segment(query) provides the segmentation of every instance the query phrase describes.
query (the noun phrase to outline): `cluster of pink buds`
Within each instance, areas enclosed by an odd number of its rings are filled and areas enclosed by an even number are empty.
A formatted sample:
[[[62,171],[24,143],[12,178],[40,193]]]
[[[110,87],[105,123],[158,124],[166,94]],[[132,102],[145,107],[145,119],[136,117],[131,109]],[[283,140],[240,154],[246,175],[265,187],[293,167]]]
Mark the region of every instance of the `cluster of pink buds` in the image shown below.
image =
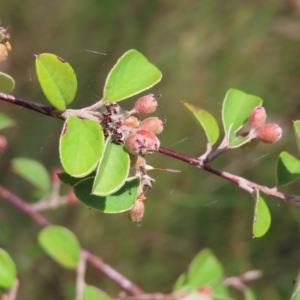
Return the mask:
[[[260,106],[255,108],[254,108],[250,115],[249,119],[249,123],[251,127],[251,135],[256,139],[262,142],[270,144],[277,142],[281,137],[282,133],[282,130],[280,126],[274,123],[265,124],[266,116],[266,112],[264,108]]]

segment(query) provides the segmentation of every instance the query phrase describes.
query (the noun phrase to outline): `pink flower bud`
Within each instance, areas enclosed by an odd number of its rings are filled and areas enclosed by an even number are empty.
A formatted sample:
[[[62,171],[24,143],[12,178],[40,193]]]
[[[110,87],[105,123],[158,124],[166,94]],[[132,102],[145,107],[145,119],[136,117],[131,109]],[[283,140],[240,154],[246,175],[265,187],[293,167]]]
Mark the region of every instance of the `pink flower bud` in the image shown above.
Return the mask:
[[[282,133],[282,129],[277,124],[271,123],[272,124],[267,124],[259,128],[256,132],[256,137],[259,141],[270,144],[277,142],[281,137]]]
[[[160,144],[160,142],[158,138],[151,132],[147,130],[141,129],[139,131],[138,129],[136,133],[142,136],[147,139],[148,143],[147,146],[147,150],[148,154],[154,152],[158,151]]]
[[[0,150],[4,150],[7,146],[7,139],[2,135],[0,135]]]
[[[141,169],[139,168],[145,167],[146,163],[146,161],[143,157],[139,155],[134,155],[136,156],[132,156],[130,157],[131,163],[131,167],[137,169]]]
[[[130,220],[133,222],[139,222],[142,218],[144,214],[144,203],[143,201],[138,199],[135,203],[133,207],[130,209],[129,214]]]
[[[255,129],[259,128],[264,125],[266,118],[266,112],[264,108],[264,107],[259,106],[261,107],[258,107],[254,108],[250,115],[249,120],[250,126]]]
[[[8,55],[8,51],[5,45],[0,43],[0,62],[4,61],[6,59]]]
[[[142,122],[139,127],[139,128],[150,131],[151,132],[156,135],[161,133],[163,130],[163,121],[157,117],[151,117],[142,121]]]
[[[154,95],[153,94],[149,94],[138,99],[135,105],[134,110],[135,108],[136,113],[143,114],[149,114],[154,112],[158,106],[157,101],[158,98],[154,97]]]
[[[124,144],[125,149],[131,154],[134,155],[144,154],[147,152],[148,146],[148,139],[142,135],[135,133],[130,135],[125,139]]]
[[[137,117],[133,116],[128,116],[128,118],[127,116],[123,122],[123,125],[128,126],[126,127],[136,128],[140,125],[140,121]]]

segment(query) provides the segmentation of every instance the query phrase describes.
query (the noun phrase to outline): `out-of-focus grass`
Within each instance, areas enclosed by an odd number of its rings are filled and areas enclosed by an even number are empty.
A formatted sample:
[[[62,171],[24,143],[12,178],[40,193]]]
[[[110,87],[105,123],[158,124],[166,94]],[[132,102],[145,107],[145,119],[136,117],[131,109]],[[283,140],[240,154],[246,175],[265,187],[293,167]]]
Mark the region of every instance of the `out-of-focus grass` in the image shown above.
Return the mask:
[[[119,56],[129,49],[135,48],[142,52],[163,71],[163,81],[150,91],[163,94],[158,115],[167,121],[161,140],[163,146],[198,157],[206,148],[204,135],[189,113],[179,102],[183,100],[199,105],[213,113],[219,121],[222,101],[227,90],[232,87],[260,96],[269,114],[267,122],[276,121],[285,129],[282,141],[275,145],[259,145],[253,150],[235,150],[218,159],[215,166],[270,186],[275,184],[274,173],[276,157],[284,149],[298,156],[292,129],[292,120],[299,118],[300,82],[300,13],[298,0],[280,1],[189,0],[183,1],[154,0],[102,1],[90,0],[40,1],[34,0],[23,2],[11,0],[1,5],[1,24],[12,26],[12,51],[8,59],[0,68],[16,78],[17,86],[14,94],[35,101],[46,103],[37,82],[34,67],[34,54],[49,52],[57,54],[70,62],[78,75],[79,91],[73,107],[85,106],[100,98],[105,77]],[[46,214],[53,222],[66,225],[76,233],[83,244],[149,292],[169,290],[175,280],[185,269],[195,254],[204,247],[210,247],[224,264],[227,276],[236,275],[251,269],[261,269],[265,274],[262,279],[251,284],[259,299],[288,299],[292,289],[292,280],[296,275],[299,263],[299,210],[266,196],[273,218],[272,227],[265,237],[255,240],[251,239],[251,226],[253,202],[250,196],[233,185],[202,171],[157,154],[149,159],[153,166],[180,169],[181,174],[152,173],[157,182],[154,189],[147,193],[146,214],[140,228],[128,221],[126,215],[107,216],[88,209],[81,205],[75,208],[64,208]],[[72,294],[74,274],[63,270],[48,259],[36,245],[37,227],[15,209],[5,204],[3,220],[8,220],[4,237],[0,236],[0,242],[10,251],[17,262],[21,280],[20,299],[64,299]],[[18,126],[7,131],[10,147],[1,156],[1,183],[24,197],[29,198],[29,188],[8,171],[10,160],[16,156],[26,156],[40,160],[51,169],[59,164],[57,148],[61,122],[1,102],[1,109],[18,121]],[[117,287],[101,275],[90,269],[86,280],[115,295],[119,292]],[[298,184],[285,189],[290,193],[300,193]],[[105,51],[107,55],[94,54],[84,50]],[[123,107],[130,108],[134,100],[128,100]],[[240,294],[235,293],[236,299],[242,299]]]

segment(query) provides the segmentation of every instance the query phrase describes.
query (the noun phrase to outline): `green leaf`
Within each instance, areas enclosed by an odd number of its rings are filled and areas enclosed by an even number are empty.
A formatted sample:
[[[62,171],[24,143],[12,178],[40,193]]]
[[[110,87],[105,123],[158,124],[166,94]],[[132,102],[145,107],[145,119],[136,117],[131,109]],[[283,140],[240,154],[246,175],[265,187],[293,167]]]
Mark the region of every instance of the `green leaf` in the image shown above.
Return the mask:
[[[271,216],[268,208],[264,200],[260,195],[258,190],[254,190],[253,195],[255,201],[255,205],[253,223],[253,238],[256,238],[261,237],[266,234],[270,226],[271,222]]]
[[[73,101],[76,93],[77,87],[77,81],[75,73],[71,66],[64,60],[56,55],[47,53],[44,53],[36,56],[36,67],[38,79],[44,93],[48,100],[53,106],[59,110],[64,111],[69,104]]]
[[[299,179],[300,177],[300,161],[293,156],[287,152],[284,151],[280,153],[280,154],[277,161],[276,171],[277,179],[277,185],[281,186],[289,184]]]
[[[86,285],[84,289],[84,296],[83,300],[109,300],[111,299],[107,294],[93,286],[87,285]]]
[[[0,248],[0,287],[7,289],[9,289],[13,286],[16,276],[16,268],[14,263],[10,256],[7,252]]]
[[[255,295],[251,289],[247,288],[244,290],[244,294],[245,300],[255,300],[257,299]]]
[[[49,226],[45,228],[39,233],[38,238],[39,243],[46,253],[62,266],[69,269],[74,269],[76,268],[80,258],[80,246],[78,241],[75,235],[65,227],[54,225],[56,226]]]
[[[296,120],[298,121],[294,121],[293,126],[294,124],[294,129],[296,137],[297,147],[298,145],[298,150],[300,153],[300,120]]]
[[[209,113],[203,109],[197,106],[182,101],[182,104],[188,109],[192,112],[195,117],[199,122],[203,128],[207,137],[208,141],[211,145],[215,144],[219,137],[219,128],[217,123],[214,117]]]
[[[0,113],[0,130],[11,126],[15,125],[15,122],[13,120],[3,113]]]
[[[176,281],[173,287],[173,292],[179,291],[182,287],[183,288],[186,282],[186,277],[187,277],[186,273],[184,273],[180,275]]]
[[[197,289],[205,285],[207,285],[220,278],[223,274],[223,270],[222,266],[210,249],[204,249],[198,254],[194,258],[189,267],[187,278],[187,286],[191,289]]]
[[[142,54],[135,50],[129,50],[121,57],[113,68],[110,72],[106,80],[104,88],[104,102],[117,102],[130,97],[150,88],[161,80],[162,76],[161,72],[142,55]]]
[[[123,187],[115,193],[111,195],[104,197],[96,196],[91,194],[92,187],[93,183],[93,178],[89,178],[80,182],[74,186],[74,192],[76,196],[81,202],[90,207],[101,211],[105,213],[118,213],[126,211],[130,209],[133,205],[137,199],[139,183],[139,179],[136,178],[130,181],[127,181]]]
[[[251,95],[235,89],[230,89],[227,93],[224,100],[222,110],[222,117],[224,129],[226,135],[230,134],[230,145],[237,147],[237,144],[235,135],[238,130],[242,128],[243,124],[247,121],[253,109],[258,106],[262,105],[262,99],[256,96]],[[231,135],[230,133],[230,129],[231,125],[233,125]]]
[[[105,147],[103,153],[99,162],[97,171],[92,190],[92,194],[99,196],[106,196],[111,194],[115,192],[121,188],[124,184],[128,175],[130,166],[130,158],[128,152],[125,151],[123,145],[119,145],[112,142],[111,138],[108,138],[105,144]]]
[[[64,172],[60,173],[57,173],[58,176],[61,181],[66,184],[72,187],[83,180],[88,178],[95,177],[95,172],[93,172],[87,175],[86,177],[80,178],[73,177],[68,174]]]
[[[209,285],[212,287],[214,298],[219,299],[230,299],[229,297],[229,293],[227,288],[223,283],[221,279],[222,278],[218,279]]]
[[[101,155],[104,145],[104,135],[100,124],[94,121],[86,119],[80,119],[75,116],[70,116],[65,122],[60,139],[59,149],[61,162],[64,169],[68,174],[74,177],[84,177],[93,171],[96,167]]]
[[[8,93],[12,92],[15,86],[15,82],[13,78],[7,74],[0,72],[0,92],[7,93]]]
[[[300,270],[297,277],[297,278],[294,284],[294,287],[292,295],[290,300],[300,300]]]
[[[51,181],[49,173],[41,163],[35,160],[27,158],[21,157],[19,157],[12,160],[12,168],[15,173],[22,177],[29,182],[35,187],[42,192],[46,192],[50,191],[51,187]]]

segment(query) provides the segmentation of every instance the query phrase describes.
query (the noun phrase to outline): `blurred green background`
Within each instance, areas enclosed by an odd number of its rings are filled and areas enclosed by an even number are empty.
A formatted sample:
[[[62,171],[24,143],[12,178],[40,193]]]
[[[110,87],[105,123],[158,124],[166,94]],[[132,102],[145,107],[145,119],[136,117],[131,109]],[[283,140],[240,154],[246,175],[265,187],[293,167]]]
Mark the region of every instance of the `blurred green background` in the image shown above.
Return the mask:
[[[11,41],[13,49],[8,59],[0,65],[0,69],[16,79],[15,96],[47,104],[36,79],[34,55],[45,52],[55,53],[68,61],[75,69],[80,86],[73,108],[87,106],[100,99],[105,79],[116,60],[128,49],[138,49],[163,72],[163,80],[150,92],[163,94],[157,115],[167,121],[161,140],[162,146],[197,157],[205,151],[205,136],[188,111],[181,105],[180,100],[196,104],[211,112],[221,122],[221,104],[228,88],[236,88],[263,98],[269,122],[277,122],[284,130],[283,139],[276,145],[260,144],[252,150],[239,149],[231,151],[214,162],[214,166],[271,187],[275,185],[275,162],[280,151],[286,150],[299,157],[293,134],[292,121],[300,118],[300,0],[237,1],[197,0],[176,1],[172,0],[63,0],[29,0],[25,2],[0,0],[0,14],[2,26],[12,26]],[[148,292],[168,291],[196,254],[205,247],[211,248],[221,261],[228,276],[238,275],[250,269],[260,269],[265,274],[261,279],[250,284],[259,299],[288,299],[293,287],[292,283],[300,266],[299,210],[271,197],[265,197],[273,216],[271,228],[264,238],[253,240],[251,235],[253,200],[248,194],[228,182],[178,161],[155,154],[148,161],[154,166],[181,170],[180,174],[157,172],[152,174],[156,180],[155,188],[147,192],[146,213],[140,227],[128,221],[127,214],[105,215],[80,205],[47,212],[45,216],[54,223],[66,226],[77,234],[82,244]],[[0,246],[5,248],[16,261],[21,284],[18,299],[73,299],[75,273],[60,268],[36,244],[36,235],[40,229],[27,216],[1,200],[0,215]],[[10,160],[18,155],[33,158],[42,162],[50,170],[60,166],[58,154],[58,140],[63,122],[2,102],[1,110],[17,121],[17,126],[5,131],[10,146],[0,156],[0,183],[26,199],[32,202],[31,187],[10,171]],[[119,293],[119,287],[89,266],[87,281],[115,296]],[[300,186],[296,183],[282,190],[294,194],[300,193]],[[123,102],[125,109],[131,109],[135,98]],[[243,299],[241,293],[232,290],[234,299]],[[95,54],[85,50],[104,52],[108,55]]]

